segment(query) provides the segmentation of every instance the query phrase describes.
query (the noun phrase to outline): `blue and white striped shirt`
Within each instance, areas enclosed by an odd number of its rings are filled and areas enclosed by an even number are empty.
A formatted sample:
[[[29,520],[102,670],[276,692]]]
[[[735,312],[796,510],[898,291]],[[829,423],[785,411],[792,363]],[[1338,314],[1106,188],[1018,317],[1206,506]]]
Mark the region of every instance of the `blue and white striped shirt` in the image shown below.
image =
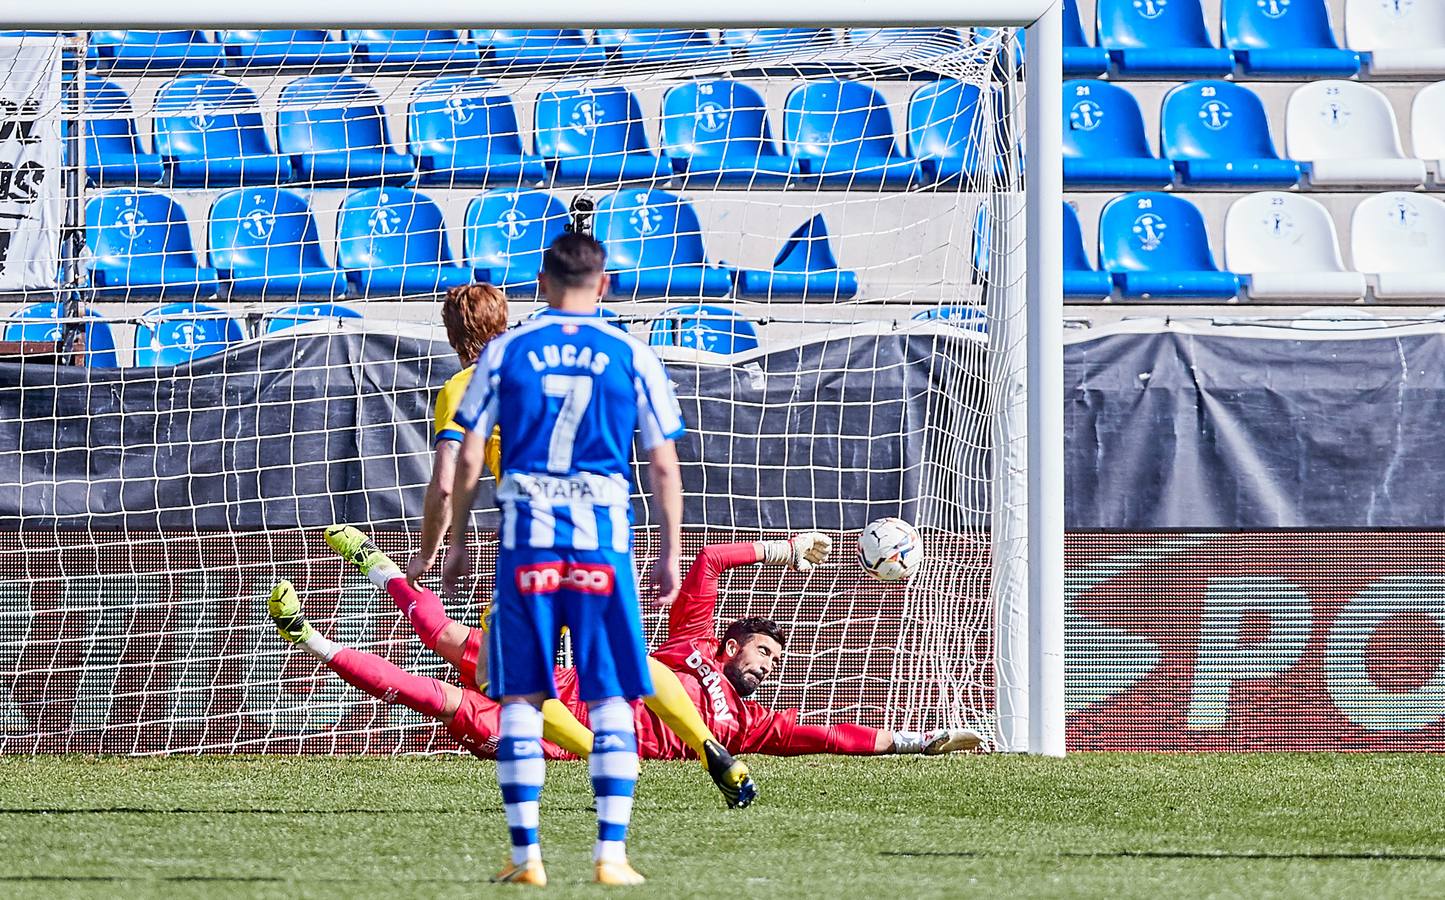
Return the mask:
[[[502,434],[501,471],[496,497],[502,511],[502,547],[606,549],[624,553],[630,549],[632,441],[638,431],[645,451],[685,433],[679,407],[664,367],[647,345],[592,314],[573,314],[550,310],[489,342],[454,417],[465,428],[487,432],[499,424]]]

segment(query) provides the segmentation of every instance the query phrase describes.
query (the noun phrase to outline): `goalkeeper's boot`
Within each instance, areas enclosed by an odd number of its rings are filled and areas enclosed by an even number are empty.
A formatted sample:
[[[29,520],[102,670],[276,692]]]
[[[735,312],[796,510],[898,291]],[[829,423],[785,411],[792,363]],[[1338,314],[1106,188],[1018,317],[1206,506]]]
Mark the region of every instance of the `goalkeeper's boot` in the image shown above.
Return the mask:
[[[373,571],[380,569],[388,569],[397,570],[397,566],[382,552],[368,536],[353,526],[339,524],[328,527],[325,532],[326,542],[335,552],[353,564],[365,575],[370,577]]]
[[[630,886],[642,885],[646,879],[633,868],[627,860],[617,861],[604,861],[600,860],[595,863],[594,872],[594,881],[599,884],[607,885]]]
[[[721,744],[714,740],[707,740],[704,744],[706,769],[727,801],[729,808],[744,808],[751,804],[757,795],[757,789],[747,766],[733,757]]]
[[[289,581],[281,580],[273,588],[267,602],[267,610],[278,631],[285,640],[294,645],[303,644],[315,634],[314,630],[302,613],[299,597]]]
[[[494,883],[522,884],[543,887],[547,886],[547,876],[541,860],[534,859],[522,864],[511,863],[490,879]]]
[[[943,729],[930,735],[927,742],[921,751],[923,755],[939,755],[956,752],[969,751],[978,748],[983,742],[982,735],[971,729]]]

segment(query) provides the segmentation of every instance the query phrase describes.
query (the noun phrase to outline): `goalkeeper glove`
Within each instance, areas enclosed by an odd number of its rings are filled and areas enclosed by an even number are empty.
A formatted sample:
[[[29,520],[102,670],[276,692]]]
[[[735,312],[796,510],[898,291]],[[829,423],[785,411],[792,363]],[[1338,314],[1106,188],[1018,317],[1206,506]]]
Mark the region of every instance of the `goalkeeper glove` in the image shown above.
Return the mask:
[[[798,572],[807,572],[826,561],[831,551],[831,538],[819,532],[814,531],[797,534],[785,541],[781,540],[764,542],[764,563],[786,565]]]

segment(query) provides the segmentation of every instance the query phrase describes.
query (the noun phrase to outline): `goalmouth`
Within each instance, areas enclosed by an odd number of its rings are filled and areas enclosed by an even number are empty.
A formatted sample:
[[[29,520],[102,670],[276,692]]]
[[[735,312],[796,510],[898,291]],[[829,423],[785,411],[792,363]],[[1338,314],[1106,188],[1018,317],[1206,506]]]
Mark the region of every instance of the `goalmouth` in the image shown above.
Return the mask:
[[[233,8],[209,8],[175,0],[140,0],[124,5],[109,0],[49,0],[43,3],[14,4],[0,16],[3,26],[16,29],[447,28],[817,27],[1024,27],[1025,51],[1020,80],[1022,121],[1008,127],[1023,138],[1017,164],[1003,165],[983,204],[992,223],[985,254],[989,280],[1000,286],[988,294],[988,344],[1003,364],[989,373],[999,400],[994,427],[989,533],[991,542],[995,743],[1002,750],[1052,755],[1064,754],[1063,400],[1061,100],[1061,33],[1058,0],[834,0],[828,3],[780,4],[773,0],[733,0],[729,3],[668,5],[627,0],[606,3],[554,2],[512,7],[469,0],[437,0],[413,5],[390,0],[250,0]],[[945,256],[968,255],[955,246]]]

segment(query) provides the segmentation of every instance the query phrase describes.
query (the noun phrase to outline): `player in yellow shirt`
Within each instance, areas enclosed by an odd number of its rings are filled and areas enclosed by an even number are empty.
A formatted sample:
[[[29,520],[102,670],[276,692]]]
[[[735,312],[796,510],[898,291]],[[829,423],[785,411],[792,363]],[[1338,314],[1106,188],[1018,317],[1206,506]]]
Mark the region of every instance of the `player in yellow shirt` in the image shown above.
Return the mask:
[[[434,410],[434,466],[424,501],[421,546],[406,565],[406,590],[399,584],[389,584],[384,576],[372,579],[392,596],[429,648],[457,666],[468,655],[466,671],[486,672],[485,643],[469,648],[466,634],[480,634],[482,629],[450,628],[431,592],[420,588],[419,580],[433,566],[451,520],[451,503],[457,453],[466,432],[453,418],[484,346],[507,327],[507,299],[501,290],[489,284],[473,284],[448,290],[441,314],[449,342],[464,367],[439,389]],[[731,806],[747,806],[757,791],[746,765],[734,759],[711,732],[673,671],[649,660],[655,694],[645,699],[648,707],[693,749]],[[545,738],[584,758],[592,747],[592,734],[563,704],[551,699],[543,705]],[[355,529],[329,529],[327,542],[366,570],[361,558],[377,548]],[[500,433],[495,430],[487,442],[485,461],[494,478],[500,477]]]

